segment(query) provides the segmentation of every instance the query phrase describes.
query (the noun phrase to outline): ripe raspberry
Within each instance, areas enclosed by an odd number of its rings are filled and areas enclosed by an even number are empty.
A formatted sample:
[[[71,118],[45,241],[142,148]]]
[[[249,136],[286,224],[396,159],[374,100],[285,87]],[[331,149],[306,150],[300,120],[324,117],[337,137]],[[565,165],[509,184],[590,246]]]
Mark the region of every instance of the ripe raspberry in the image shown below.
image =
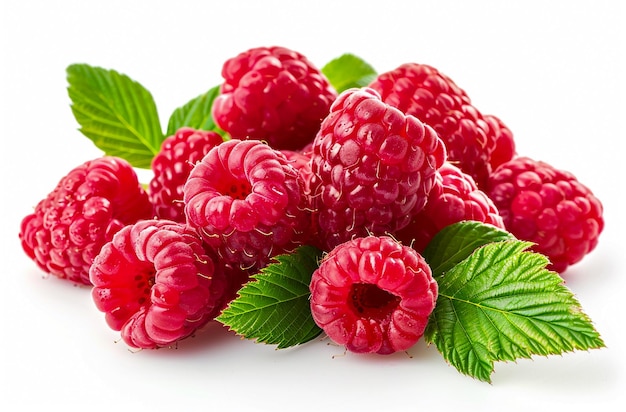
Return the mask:
[[[345,90],[333,104],[329,115],[323,122],[319,133],[314,141],[311,162],[311,197],[324,249],[329,250],[341,243],[354,237],[392,233],[406,226],[412,217],[422,209],[435,180],[435,172],[446,160],[445,147],[432,128],[421,123],[417,118],[404,114],[397,109],[381,101],[377,92],[367,88]]]
[[[378,75],[369,86],[379,92],[383,101],[408,114],[413,115],[433,128],[445,143],[448,154],[448,159],[456,164],[466,173],[472,176],[479,188],[483,188],[491,171],[490,158],[496,146],[496,135],[481,113],[474,107],[465,91],[457,86],[450,78],[433,67],[424,64],[408,63],[388,72]]]
[[[299,170],[303,169],[309,166],[310,159],[311,155],[310,151],[308,152],[299,150],[297,151],[282,149],[279,150],[296,169]]]
[[[252,139],[266,141],[275,149],[300,149],[312,141],[320,125],[337,93],[331,86],[323,74],[303,55],[295,51],[282,47],[258,47],[243,52],[225,62],[222,69],[223,82],[220,92],[213,105],[213,113],[216,124],[236,139]]]
[[[345,345],[351,352],[388,354],[407,349],[416,343],[423,334],[429,317],[436,304],[438,287],[425,260],[413,249],[402,245],[388,237],[367,236],[349,241],[338,246],[326,255],[313,275],[310,286],[312,315],[314,320],[336,344]]]
[[[598,238],[604,227],[603,208],[601,203],[586,186],[582,185],[571,173],[556,169],[552,165],[526,157],[517,157],[499,167],[490,178],[487,192],[500,212],[507,230],[520,239],[536,243],[535,250],[547,256],[551,261],[550,269],[562,273],[571,265],[579,261],[596,247]]]
[[[411,245],[416,250],[421,253],[436,234],[445,227],[451,224],[466,220],[477,221],[490,224],[505,230],[503,221],[495,205],[482,190],[478,189],[470,175],[464,173],[457,167],[450,163],[445,163],[437,172],[437,179],[435,185],[429,195],[427,204],[423,210],[415,216],[409,225],[395,234],[395,238],[407,245]]]
[[[493,115],[484,115],[484,120],[488,122],[496,137],[495,147],[490,157],[490,161],[491,171],[494,171],[499,165],[507,162],[516,156],[516,147],[513,134],[509,128],[497,117]]]
[[[303,187],[304,193],[308,196],[310,196],[310,184],[312,177],[311,165],[312,149],[312,144],[306,146],[305,149],[297,151],[285,150],[279,150],[284,154],[287,159],[298,172],[303,181],[304,186]]]
[[[116,234],[110,242],[106,243],[94,261],[90,271],[90,279],[93,284],[92,297],[98,310],[105,313],[106,322],[113,330],[120,331],[124,341],[131,347],[147,349],[168,346],[187,337],[210,321],[222,297],[223,290],[212,291],[213,282],[217,279],[222,285],[227,281],[195,231],[184,224],[163,220],[144,220],[125,227]]]
[[[211,148],[223,142],[221,136],[215,132],[196,130],[184,126],[173,135],[166,138],[162,143],[160,152],[154,157],[151,167],[154,175],[149,184],[149,194],[156,217],[184,223],[185,221],[183,198],[183,187],[194,164],[201,160]]]
[[[243,140],[232,139],[212,149],[192,170],[183,191],[188,224],[197,229],[206,242],[217,250],[218,254],[227,262],[245,268],[260,268],[266,265],[272,256],[291,250],[305,241],[309,233],[310,219],[307,209],[307,200],[303,193],[303,183],[297,171],[282,153],[257,140]]]
[[[19,236],[23,250],[42,270],[59,278],[78,283],[89,285],[89,268],[103,244],[110,240],[114,234],[124,226],[152,216],[152,207],[147,194],[140,185],[135,171],[129,163],[121,158],[107,156],[85,162],[71,170],[44,199],[39,202],[32,213],[24,217],[21,223]]]

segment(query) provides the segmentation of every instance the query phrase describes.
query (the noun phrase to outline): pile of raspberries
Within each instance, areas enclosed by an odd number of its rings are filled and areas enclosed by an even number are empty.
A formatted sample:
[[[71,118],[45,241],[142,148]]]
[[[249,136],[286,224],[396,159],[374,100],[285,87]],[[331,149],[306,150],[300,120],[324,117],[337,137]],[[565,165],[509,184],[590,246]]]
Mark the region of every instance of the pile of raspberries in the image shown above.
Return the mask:
[[[518,155],[512,133],[498,117],[480,112],[466,92],[435,67],[409,62],[376,77],[368,86],[337,92],[319,69],[300,53],[283,47],[258,47],[243,52],[223,63],[220,93],[213,104],[213,117],[223,134],[184,127],[165,139],[152,164],[153,177],[145,190],[128,161],[111,155],[91,160],[71,170],[21,223],[19,236],[24,252],[45,272],[72,282],[91,286],[93,302],[129,346],[142,349],[167,347],[185,338],[216,318],[253,274],[267,266],[276,255],[292,252],[301,245],[314,245],[325,253],[312,277],[310,306],[313,319],[332,340],[354,352],[388,354],[411,347],[422,335],[437,298],[437,284],[421,254],[430,240],[445,226],[465,220],[480,221],[508,231],[519,239],[534,242],[534,250],[549,257],[551,269],[561,274],[595,248],[603,228],[602,205],[590,190],[569,173],[544,162]]]

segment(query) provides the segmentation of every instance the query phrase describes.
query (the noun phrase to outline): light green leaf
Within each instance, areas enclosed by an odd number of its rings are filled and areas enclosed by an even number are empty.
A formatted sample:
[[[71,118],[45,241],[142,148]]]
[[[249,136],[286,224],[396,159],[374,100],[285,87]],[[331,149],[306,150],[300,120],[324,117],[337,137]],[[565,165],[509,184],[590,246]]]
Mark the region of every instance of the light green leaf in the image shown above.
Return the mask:
[[[373,67],[362,59],[353,54],[346,53],[328,62],[321,70],[328,80],[339,94],[349,88],[366,86],[376,77],[377,73]]]
[[[544,268],[549,263],[545,256],[527,251],[532,243],[512,240],[486,244],[478,248],[473,254],[449,270],[438,279],[439,293],[437,302],[424,335],[427,342],[434,343],[447,361],[462,373],[490,383],[495,361],[511,361],[521,358],[529,358],[533,355],[550,355],[573,351],[604,347],[604,343],[572,293],[564,285],[559,275]]]
[[[301,246],[293,254],[276,256],[276,262],[268,265],[240,290],[237,298],[233,300],[216,320],[227,326],[238,334],[248,339],[253,339],[259,342],[278,345],[279,349],[290,347],[310,341],[323,332],[315,323],[311,315],[309,299],[310,295],[309,286],[313,272],[317,269],[321,251],[311,246]]]
[[[226,133],[220,129],[214,122],[212,114],[212,106],[215,99],[219,94],[219,85],[212,88],[205,93],[198,96],[192,99],[184,105],[176,109],[169,118],[166,136],[171,136],[180,128],[185,126],[199,130],[214,131],[220,133],[222,136]]]
[[[117,156],[126,159],[135,167],[148,169],[155,154],[160,150],[160,146],[164,138],[154,100],[150,92],[141,85],[127,76],[118,72],[84,64],[74,64],[67,67],[68,94],[71,100],[71,109],[80,127],[80,131],[107,155]]]
[[[441,230],[430,242],[423,252],[423,256],[428,263],[435,277],[439,276],[446,272],[451,268],[472,254],[476,248],[489,243],[516,239],[513,235],[508,232],[491,225],[475,221],[462,221],[450,225]]]

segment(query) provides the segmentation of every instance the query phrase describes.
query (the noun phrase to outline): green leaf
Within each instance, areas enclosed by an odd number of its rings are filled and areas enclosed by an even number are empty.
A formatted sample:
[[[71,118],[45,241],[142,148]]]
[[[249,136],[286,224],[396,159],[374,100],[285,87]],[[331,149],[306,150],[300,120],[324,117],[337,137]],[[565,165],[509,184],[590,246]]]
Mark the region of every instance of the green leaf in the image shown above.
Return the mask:
[[[212,114],[212,106],[215,99],[219,94],[219,85],[213,87],[205,93],[194,98],[182,106],[176,109],[169,118],[166,136],[171,136],[180,128],[185,126],[200,130],[214,131],[223,135],[225,134],[214,122]]]
[[[435,277],[439,276],[446,272],[451,268],[472,254],[476,248],[489,243],[516,239],[513,235],[503,230],[491,225],[475,221],[462,221],[450,225],[441,230],[430,242],[423,252],[424,259],[428,262]]]
[[[377,73],[375,69],[361,58],[349,53],[346,53],[328,62],[321,70],[328,80],[338,93],[354,87],[362,87],[366,86],[376,77]]]
[[[159,150],[164,137],[153,97],[141,84],[118,72],[84,64],[74,64],[67,67],[68,94],[71,100],[71,109],[80,127],[80,131],[107,155],[122,157],[138,168],[149,168],[153,157]]]
[[[572,293],[564,285],[561,277],[545,268],[549,261],[545,256],[527,251],[532,243],[515,240],[510,240],[486,244],[478,248],[473,254],[449,270],[438,279],[439,293],[435,309],[431,315],[424,335],[427,342],[434,343],[447,361],[462,373],[490,383],[495,361],[511,361],[521,358],[529,358],[533,355],[550,355],[573,351],[604,347],[604,343]]]
[[[322,331],[315,323],[311,315],[309,299],[310,295],[309,286],[312,274],[317,268],[322,251],[310,246],[302,246],[293,253],[277,256],[276,262],[267,266],[257,274],[241,289],[237,298],[233,300],[216,320],[227,326],[238,334],[248,339],[254,339],[261,343],[275,344],[281,349],[305,343],[317,337]]]

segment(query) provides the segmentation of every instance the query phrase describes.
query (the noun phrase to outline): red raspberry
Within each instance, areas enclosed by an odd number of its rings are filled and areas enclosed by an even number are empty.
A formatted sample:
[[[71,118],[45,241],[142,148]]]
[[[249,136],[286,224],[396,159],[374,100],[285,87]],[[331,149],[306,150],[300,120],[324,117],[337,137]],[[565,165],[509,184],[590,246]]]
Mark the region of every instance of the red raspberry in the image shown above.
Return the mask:
[[[438,287],[425,260],[413,249],[402,245],[388,237],[367,236],[349,241],[338,246],[325,256],[317,270],[313,273],[310,286],[311,296],[311,311],[314,320],[336,344],[345,345],[351,352],[388,354],[407,349],[416,343],[423,334],[429,317],[436,304]]]
[[[221,86],[220,93],[213,103],[214,121],[234,139],[252,139],[266,141],[275,149],[300,149],[312,141],[336,94],[323,74],[303,55],[295,51],[282,47],[258,47],[246,51],[226,61],[222,70],[224,82]]]
[[[128,162],[120,158],[108,156],[86,162],[76,167],[60,180],[55,188],[42,200],[36,206],[34,212],[24,217],[21,223],[19,236],[23,250],[44,271],[60,278],[74,282],[89,285],[89,267],[102,246],[121,228],[138,220],[152,217],[152,207],[147,194],[138,181],[137,174]]]
[[[294,151],[288,150],[279,150],[284,154],[287,159],[299,173],[304,183],[304,191],[307,196],[310,196],[310,184],[312,177],[311,165],[312,149],[312,144],[306,147],[307,150]]]
[[[224,284],[224,276],[205,249],[201,239],[191,228],[176,222],[165,220],[143,220],[120,230],[110,242],[106,243],[94,261],[90,271],[90,278],[93,284],[92,297],[98,310],[105,313],[106,322],[113,330],[120,331],[124,341],[131,347],[147,349],[167,346],[187,337],[206,324],[214,316],[217,303],[222,297],[223,289],[212,294],[212,283],[217,279]]]
[[[172,220],[183,223],[185,222],[183,195],[183,187],[194,164],[201,160],[208,151],[224,141],[220,135],[212,131],[204,131],[183,127],[173,135],[166,138],[162,143],[160,152],[154,157],[151,167],[154,174],[149,186],[149,195],[154,208],[155,215],[159,218]]]
[[[341,243],[354,237],[392,233],[406,226],[412,217],[422,209],[435,180],[435,172],[446,160],[445,147],[432,128],[421,123],[418,119],[382,102],[377,92],[367,88],[345,90],[333,104],[329,115],[323,122],[319,133],[314,141],[311,162],[311,196],[324,249],[329,250]]]
[[[601,203],[586,186],[582,184],[569,172],[556,169],[552,165],[526,157],[518,157],[498,167],[489,179],[488,194],[500,212],[506,228],[519,239],[534,242],[536,251],[545,255],[551,260],[550,269],[562,273],[571,265],[579,261],[596,247],[599,236],[604,227],[603,208]]]
[[[282,153],[257,140],[243,140],[232,139],[212,149],[193,169],[184,187],[185,211],[188,223],[196,229],[209,245],[215,247],[220,256],[227,262],[245,268],[257,269],[266,265],[272,256],[289,251],[304,242],[309,234],[310,218],[307,209],[308,202],[303,192],[303,183],[297,171]]]
[[[471,176],[462,172],[459,168],[450,163],[445,163],[437,172],[437,179],[435,185],[429,195],[428,201],[425,208],[415,216],[409,225],[395,234],[395,238],[403,243],[411,246],[421,253],[436,234],[445,227],[451,224],[466,220],[477,221],[490,224],[505,230],[504,223],[495,205],[482,190],[478,189]]]
[[[488,122],[496,137],[495,147],[490,157],[490,162],[491,170],[494,171],[499,165],[507,162],[515,157],[516,153],[516,147],[513,134],[509,128],[497,117],[493,115],[484,115],[484,120]]]
[[[435,129],[441,139],[445,142],[449,160],[455,163],[466,173],[472,176],[479,188],[483,188],[491,171],[490,157],[496,146],[496,135],[481,113],[474,107],[465,91],[460,88],[448,77],[433,67],[424,64],[408,63],[388,72],[380,74],[369,86],[381,94],[382,100],[408,114],[413,115]]]
[[[297,170],[301,170],[306,168],[309,166],[311,154],[310,152],[300,151],[295,151],[283,149],[279,150],[291,163]]]

